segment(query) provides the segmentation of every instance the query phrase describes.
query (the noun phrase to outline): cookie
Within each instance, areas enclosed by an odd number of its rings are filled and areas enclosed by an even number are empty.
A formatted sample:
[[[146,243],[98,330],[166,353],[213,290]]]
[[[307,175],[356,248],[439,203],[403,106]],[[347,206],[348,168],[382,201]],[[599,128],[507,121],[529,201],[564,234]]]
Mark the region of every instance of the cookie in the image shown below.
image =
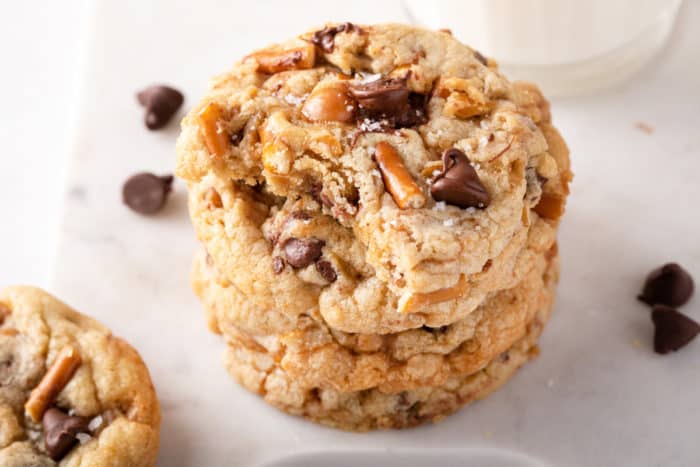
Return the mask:
[[[472,373],[509,347],[524,334],[526,326],[538,310],[551,304],[558,275],[558,259],[554,251],[548,256],[541,255],[536,265],[516,287],[495,294],[464,319],[440,328],[421,328],[387,335],[371,334],[350,334],[335,330],[324,323],[309,316],[299,317],[293,330],[280,334],[266,335],[243,330],[230,320],[226,309],[222,309],[220,297],[227,297],[230,303],[246,302],[234,287],[224,287],[221,280],[205,281],[202,298],[215,327],[226,339],[248,344],[255,349],[260,348],[275,359],[288,376],[303,386],[329,388],[344,392],[364,390],[377,387],[384,392],[404,390],[427,385],[440,387],[451,375]],[[194,270],[209,267],[199,263]],[[200,255],[199,262],[206,262]]]
[[[263,397],[266,402],[288,413],[306,418],[325,425],[346,430],[363,431],[375,429],[406,428],[429,422],[437,422],[466,404],[485,397],[505,383],[516,370],[539,353],[536,343],[551,310],[551,303],[543,305],[534,318],[527,326],[525,335],[502,353],[473,373],[452,376],[439,387],[426,386],[397,392],[383,392],[377,388],[355,392],[343,392],[330,388],[304,387],[283,370],[273,356],[267,353],[261,348],[254,348],[236,341],[231,341],[226,354],[226,365],[230,373],[241,385]]]
[[[548,103],[532,85],[509,83],[491,62],[487,67],[472,50],[445,33],[398,25],[346,26],[329,35],[334,26],[255,53],[238,62],[231,71],[215,79],[210,91],[183,121],[178,144],[177,174],[189,183],[191,216],[198,235],[224,276],[261,308],[294,309],[295,316],[317,308],[329,325],[348,332],[394,332],[426,324],[450,323],[476,309],[488,294],[511,286],[513,261],[498,259],[516,256],[534,219],[542,218],[554,229],[562,214],[571,176],[566,145],[550,123]]]
[[[160,409],[156,394],[147,369],[137,352],[126,342],[112,335],[108,329],[94,320],[77,312],[40,289],[29,287],[9,287],[0,292],[0,466],[103,466],[154,466],[159,446]]]

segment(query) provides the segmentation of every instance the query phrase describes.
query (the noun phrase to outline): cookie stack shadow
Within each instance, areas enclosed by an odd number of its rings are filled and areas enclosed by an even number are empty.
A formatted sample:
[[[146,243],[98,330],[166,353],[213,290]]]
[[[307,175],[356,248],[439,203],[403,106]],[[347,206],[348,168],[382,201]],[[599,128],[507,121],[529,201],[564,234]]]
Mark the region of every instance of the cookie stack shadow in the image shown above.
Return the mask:
[[[352,52],[363,34],[378,43],[386,39],[383,28],[405,28],[403,38],[415,36],[416,42],[444,41],[465,54],[464,62],[479,72],[469,83],[494,102],[468,116],[449,110],[452,88],[431,95],[426,120],[392,132],[365,132],[341,145],[341,155],[326,156],[328,136],[345,130],[328,123],[306,124],[295,109],[299,99],[290,97],[301,84],[293,75],[309,69],[264,70],[266,75],[246,69],[247,59],[230,76],[219,79],[211,94],[186,117],[178,146],[178,174],[188,182],[190,214],[203,249],[195,254],[192,276],[193,288],[203,303],[210,329],[223,336],[227,344],[225,367],[238,382],[281,410],[341,429],[362,431],[380,428],[402,428],[438,420],[501,386],[519,367],[539,353],[537,342],[552,309],[560,269],[556,237],[571,177],[568,148],[551,122],[548,104],[534,85],[508,82],[498,74],[497,67],[447,35],[394,25],[339,29],[335,49],[324,50],[324,62],[343,68],[343,47]],[[451,146],[465,152],[490,195],[490,205],[465,208],[431,198],[430,186],[436,170],[447,171],[448,159],[440,155]],[[420,206],[403,206],[381,164],[375,169],[377,146],[384,143],[394,146],[416,182]],[[265,159],[265,151],[279,151],[270,140],[297,155],[291,170]],[[309,146],[316,156],[301,164],[306,148],[296,149],[296,144]],[[205,128],[212,114],[218,123],[213,133]],[[444,125],[446,144],[441,133],[430,133],[433,125]],[[425,144],[431,150],[420,152],[411,152],[414,144]],[[324,80],[310,73],[303,78],[313,84]],[[461,123],[439,122],[441,112]],[[266,83],[287,72],[274,89]],[[275,105],[289,106],[281,118]],[[455,53],[453,49],[434,47],[442,53]],[[338,40],[343,36],[354,37],[350,44]],[[367,48],[377,56],[382,48]],[[419,90],[420,83],[404,84]]]

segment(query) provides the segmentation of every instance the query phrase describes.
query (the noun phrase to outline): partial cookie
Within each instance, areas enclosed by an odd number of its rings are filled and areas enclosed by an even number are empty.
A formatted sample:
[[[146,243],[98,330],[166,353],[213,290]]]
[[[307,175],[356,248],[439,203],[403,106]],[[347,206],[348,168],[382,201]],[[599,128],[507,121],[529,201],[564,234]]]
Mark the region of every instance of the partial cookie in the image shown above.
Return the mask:
[[[394,392],[425,386],[441,386],[452,376],[474,373],[523,336],[527,325],[539,310],[550,307],[553,301],[558,275],[558,258],[554,250],[549,256],[542,255],[532,269],[516,287],[495,294],[464,319],[440,328],[421,328],[387,335],[367,334],[348,334],[329,328],[324,322],[305,316],[297,320],[295,329],[285,333],[268,335],[243,331],[234,323],[227,321],[227,310],[211,310],[218,306],[217,297],[226,296],[233,302],[245,302],[234,287],[223,288],[215,281],[207,284],[207,292],[203,297],[208,313],[216,322],[216,327],[226,339],[271,355],[285,373],[302,387],[330,388],[342,392],[357,391],[378,388],[383,392]]]
[[[126,342],[112,335],[109,330],[94,320],[75,311],[40,289],[29,287],[11,287],[0,292],[0,466],[52,466],[57,464],[61,466],[154,466],[159,446],[160,409],[154,388],[147,369],[137,352]]]
[[[472,401],[483,398],[504,384],[521,365],[539,354],[536,342],[551,311],[551,302],[543,306],[528,325],[525,335],[505,351],[474,373],[451,377],[440,386],[436,387],[427,386],[404,391],[386,393],[376,389],[354,392],[342,392],[331,388],[303,387],[283,370],[272,356],[261,349],[255,349],[234,340],[230,343],[226,356],[226,365],[232,376],[248,389],[262,396],[266,402],[290,414],[301,416],[322,424],[346,430],[365,431],[374,429],[407,428],[431,421],[437,422]]]
[[[210,91],[183,121],[178,147],[178,175],[187,180],[191,191],[191,212],[197,233],[227,278],[248,296],[287,301],[298,308],[318,305],[329,323],[348,331],[361,310],[400,311],[405,314],[448,315],[455,310],[474,309],[489,291],[472,285],[529,225],[533,210],[555,225],[562,212],[570,176],[567,149],[549,123],[548,104],[533,87],[510,84],[493,65],[487,67],[476,53],[447,34],[399,25],[365,26],[334,26],[250,55],[214,81]],[[288,223],[288,216],[298,211],[302,222]],[[318,288],[343,289],[319,296]],[[387,332],[403,326],[384,322]]]

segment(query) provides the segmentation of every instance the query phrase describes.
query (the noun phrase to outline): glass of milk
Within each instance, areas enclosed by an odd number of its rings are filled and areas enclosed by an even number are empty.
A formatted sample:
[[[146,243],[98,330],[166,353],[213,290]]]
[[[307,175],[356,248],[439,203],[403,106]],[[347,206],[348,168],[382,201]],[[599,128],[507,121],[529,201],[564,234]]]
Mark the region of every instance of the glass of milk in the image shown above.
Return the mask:
[[[435,29],[448,27],[457,38],[496,60],[510,78],[534,81],[550,96],[572,95],[589,93],[616,85],[628,79],[644,66],[665,44],[672,30],[681,0],[404,0],[406,12],[415,24]]]

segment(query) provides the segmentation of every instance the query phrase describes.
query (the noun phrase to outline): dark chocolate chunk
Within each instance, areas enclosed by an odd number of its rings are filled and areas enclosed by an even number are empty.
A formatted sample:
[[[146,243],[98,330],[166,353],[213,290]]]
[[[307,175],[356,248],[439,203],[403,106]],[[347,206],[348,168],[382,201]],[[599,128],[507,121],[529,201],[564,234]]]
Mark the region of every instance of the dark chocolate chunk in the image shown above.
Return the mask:
[[[675,263],[668,263],[652,271],[647,277],[642,291],[638,298],[649,305],[662,304],[674,307],[678,307],[686,303],[690,298],[694,290],[694,284],[690,275],[679,265]]]
[[[309,238],[290,238],[286,240],[283,245],[283,249],[286,261],[294,268],[302,268],[307,266],[316,261],[322,255],[322,248],[326,243],[322,240],[313,237]]]
[[[686,345],[696,337],[700,331],[700,324],[671,307],[664,305],[658,304],[653,306],[652,315],[652,319],[655,327],[654,344],[654,350],[656,353],[663,354],[678,350]]]
[[[88,426],[89,420],[84,417],[70,416],[56,408],[49,408],[44,414],[42,421],[46,449],[50,458],[57,462],[61,460],[78,442],[77,433],[90,433]]]
[[[448,204],[464,208],[472,207],[485,208],[490,204],[490,196],[482,184],[475,170],[471,165],[466,155],[458,149],[452,148],[443,152],[443,171],[435,179],[431,187],[431,194],[436,201],[443,201]]]
[[[283,271],[285,267],[285,263],[284,259],[278,256],[274,256],[272,264],[274,273],[279,274]]]
[[[152,214],[162,209],[171,190],[173,179],[172,175],[159,176],[149,173],[137,173],[130,177],[123,186],[122,193],[123,202],[134,211],[143,214]]]
[[[181,106],[184,100],[184,96],[180,92],[173,88],[161,85],[153,85],[139,92],[137,95],[138,102],[146,109],[145,118],[145,124],[149,130],[155,130],[164,127]]]
[[[321,30],[314,32],[310,42],[320,47],[324,52],[329,53],[333,51],[334,47],[334,39],[337,34],[343,32],[361,31],[361,29],[351,23],[347,22],[336,26],[328,26]]]
[[[331,283],[337,280],[337,274],[330,262],[325,260],[320,260],[322,261],[317,261],[315,265],[317,270],[322,277],[327,281]]]
[[[362,122],[361,128],[365,131],[386,131],[390,129],[412,127],[425,122],[427,115],[426,109],[427,101],[427,95],[411,92],[407,85],[407,77],[401,78],[381,78],[372,82],[351,85],[348,90],[356,100],[360,109],[360,115],[358,121]]]

